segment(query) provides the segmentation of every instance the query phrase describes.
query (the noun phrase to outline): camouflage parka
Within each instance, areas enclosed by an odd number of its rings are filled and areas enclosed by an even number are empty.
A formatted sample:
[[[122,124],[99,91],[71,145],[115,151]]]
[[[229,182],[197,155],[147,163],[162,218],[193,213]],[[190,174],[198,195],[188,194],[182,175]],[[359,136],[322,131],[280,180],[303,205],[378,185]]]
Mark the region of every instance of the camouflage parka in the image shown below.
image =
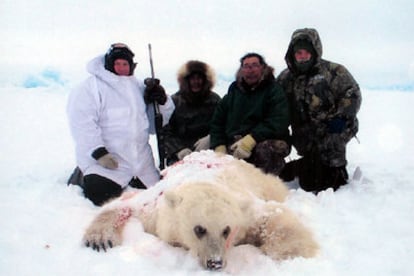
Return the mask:
[[[331,167],[337,167],[346,165],[346,145],[356,134],[358,130],[358,121],[356,116],[361,104],[361,93],[358,85],[352,76],[344,66],[322,59],[322,46],[319,35],[315,29],[297,29],[292,36],[285,58],[288,68],[281,72],[276,81],[283,87],[288,99],[291,115],[292,142],[299,155],[304,156],[310,153],[318,154],[324,164]],[[300,73],[295,66],[293,49],[298,40],[306,40],[311,43],[314,49],[313,54],[314,65],[305,73]],[[345,123],[345,129],[339,133],[330,133],[328,126],[333,119],[342,119]]]
[[[186,63],[179,70],[177,76],[179,87],[179,91],[172,95],[172,99],[175,105],[175,109],[169,121],[168,125],[164,127],[163,131],[166,151],[167,153],[167,159],[174,160],[177,152],[185,148],[193,149],[194,143],[199,139],[209,134],[210,127],[209,126],[211,118],[217,105],[220,100],[220,96],[211,90],[215,83],[214,73],[210,66],[202,62],[193,60]],[[190,91],[188,78],[195,73],[199,74],[205,78],[204,85],[202,91],[195,93]]]

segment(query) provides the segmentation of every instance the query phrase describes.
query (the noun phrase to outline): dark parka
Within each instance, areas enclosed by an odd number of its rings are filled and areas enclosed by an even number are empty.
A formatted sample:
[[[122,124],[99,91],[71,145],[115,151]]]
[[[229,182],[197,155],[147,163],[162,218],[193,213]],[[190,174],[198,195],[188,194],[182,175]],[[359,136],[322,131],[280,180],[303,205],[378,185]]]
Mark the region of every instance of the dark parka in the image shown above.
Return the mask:
[[[236,81],[231,84],[227,93],[218,105],[213,117],[210,131],[211,137],[211,148],[221,145],[229,146],[239,138],[250,133],[257,143],[270,139],[288,140],[289,133],[288,129],[289,123],[289,116],[287,99],[282,89],[275,81],[273,74],[273,68],[266,66],[264,70],[263,77],[259,85],[252,89],[248,88],[241,76],[241,69],[237,72]]]
[[[278,76],[277,81],[283,88],[288,97],[291,113],[292,141],[299,155],[305,156],[312,151],[316,151],[324,165],[331,167],[338,167],[346,165],[345,147],[348,142],[358,132],[358,121],[356,116],[361,104],[361,93],[358,85],[352,76],[344,66],[322,59],[322,46],[317,30],[305,28],[297,30],[293,33],[285,58],[288,67]],[[312,44],[314,50],[312,54],[314,59],[314,66],[306,73],[300,73],[297,69],[294,62],[294,46],[300,40],[306,40]],[[345,121],[345,129],[339,133],[331,133],[328,127],[329,123],[338,118]]]
[[[193,145],[199,139],[209,134],[210,126],[209,128],[211,118],[217,105],[220,100],[220,96],[211,90],[215,84],[215,79],[213,69],[203,62],[193,60],[188,62],[181,67],[177,75],[177,79],[179,86],[179,91],[171,96],[176,108],[169,121],[168,125],[164,128],[165,140],[165,145],[167,153],[167,159],[173,161],[177,160],[175,154],[182,149],[187,148],[194,150]],[[198,74],[205,79],[202,91],[195,93],[191,92],[189,86],[189,77],[194,74]]]

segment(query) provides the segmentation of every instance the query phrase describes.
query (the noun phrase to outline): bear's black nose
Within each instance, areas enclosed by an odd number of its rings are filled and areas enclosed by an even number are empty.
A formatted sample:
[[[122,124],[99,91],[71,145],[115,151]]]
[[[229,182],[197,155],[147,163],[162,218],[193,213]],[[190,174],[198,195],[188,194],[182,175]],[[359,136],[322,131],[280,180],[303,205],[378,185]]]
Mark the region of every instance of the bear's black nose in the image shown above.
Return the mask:
[[[207,268],[210,270],[218,270],[222,269],[223,265],[223,264],[222,260],[216,260],[211,259],[207,260]]]

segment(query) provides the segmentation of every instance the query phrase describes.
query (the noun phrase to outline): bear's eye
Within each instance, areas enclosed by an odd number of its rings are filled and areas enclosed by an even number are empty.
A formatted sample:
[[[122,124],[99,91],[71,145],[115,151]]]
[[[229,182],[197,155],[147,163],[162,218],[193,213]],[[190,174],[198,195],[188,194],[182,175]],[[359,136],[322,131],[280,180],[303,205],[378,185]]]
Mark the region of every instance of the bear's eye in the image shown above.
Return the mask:
[[[198,225],[194,227],[194,232],[196,236],[200,239],[207,233],[207,230],[203,227],[199,225]]]
[[[227,238],[229,235],[231,231],[230,227],[228,226],[223,230],[222,234],[225,239],[227,239]]]

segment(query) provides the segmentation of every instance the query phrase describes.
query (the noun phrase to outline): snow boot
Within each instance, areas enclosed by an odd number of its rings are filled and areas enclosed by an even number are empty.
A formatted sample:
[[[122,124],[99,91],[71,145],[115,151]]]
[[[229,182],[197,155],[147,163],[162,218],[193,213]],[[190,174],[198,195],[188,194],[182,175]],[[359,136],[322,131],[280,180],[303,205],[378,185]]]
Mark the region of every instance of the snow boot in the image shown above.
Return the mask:
[[[85,186],[84,185],[84,179],[83,174],[79,167],[76,167],[69,178],[67,182],[67,185],[78,185],[81,187]]]

